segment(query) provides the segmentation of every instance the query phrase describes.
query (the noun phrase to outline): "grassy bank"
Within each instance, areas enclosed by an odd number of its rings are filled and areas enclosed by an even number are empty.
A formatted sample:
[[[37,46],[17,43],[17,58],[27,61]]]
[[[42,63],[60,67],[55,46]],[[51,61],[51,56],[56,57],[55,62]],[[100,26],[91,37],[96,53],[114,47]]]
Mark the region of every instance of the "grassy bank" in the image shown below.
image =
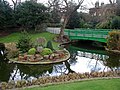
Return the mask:
[[[22,33],[13,33],[7,36],[3,37],[0,38],[0,42],[4,43],[17,42],[21,34]],[[38,33],[30,34],[30,36],[31,36],[33,41],[37,38],[41,37],[45,37],[47,41],[51,40],[51,42],[56,35],[55,34],[47,33],[49,32],[44,32],[42,33]],[[58,47],[58,43],[54,42],[51,43],[53,43],[53,46],[56,50]]]
[[[99,80],[87,81],[79,82],[81,81],[77,82],[71,83],[66,84],[54,85],[43,87],[28,88],[24,89],[25,90],[120,90],[120,84],[119,86],[120,79],[107,79],[105,80]]]

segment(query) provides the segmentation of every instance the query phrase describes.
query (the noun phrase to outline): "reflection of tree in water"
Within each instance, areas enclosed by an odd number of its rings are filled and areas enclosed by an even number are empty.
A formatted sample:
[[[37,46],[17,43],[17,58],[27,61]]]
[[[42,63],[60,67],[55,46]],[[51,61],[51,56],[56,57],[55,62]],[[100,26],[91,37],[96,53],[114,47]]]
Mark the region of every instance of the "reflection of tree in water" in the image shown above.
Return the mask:
[[[53,66],[53,72],[57,74],[62,75],[67,73],[67,68],[64,63],[62,64],[58,64]]]
[[[26,79],[26,80],[31,77],[39,78],[41,76],[46,72],[48,72],[46,71],[52,72],[52,65],[23,65],[19,64],[18,63],[17,68],[15,72],[18,72],[16,73],[14,73],[13,78],[14,79],[17,73],[19,72],[20,73],[21,81],[22,79]]]
[[[71,64],[67,61],[65,61],[65,64],[68,70],[68,73],[73,73],[75,71],[71,70],[70,65]]]
[[[1,60],[0,65],[0,81],[7,81],[5,82],[9,81],[9,79],[11,75],[11,74],[13,71],[14,65],[13,64],[9,64],[6,62],[2,62]]]
[[[70,65],[71,64],[67,61],[63,62],[62,64],[58,64],[53,66],[53,69],[55,73],[61,75],[65,74],[72,73],[75,71],[71,70]]]
[[[74,52],[72,52],[70,57],[69,62],[71,64],[76,64],[77,63],[76,59],[77,60],[76,56],[78,56],[78,52],[76,51]]]
[[[72,49],[68,48],[71,50],[69,50],[71,54],[71,57],[69,61],[71,65],[73,65],[77,64],[78,60],[77,56],[78,57],[82,57],[89,58],[88,60],[87,58],[88,62],[86,62],[87,68],[92,70],[89,71],[93,72],[100,71],[104,70],[102,71],[107,70],[105,64],[104,66],[103,61],[107,58],[109,57],[105,54],[108,54],[102,51],[99,53],[100,52],[96,53],[98,52],[94,50],[94,51],[89,50],[85,50],[85,52],[83,48],[81,52],[79,49],[79,48],[74,47],[76,48],[75,50],[73,46]]]
[[[120,67],[120,54],[114,53],[109,53],[108,56],[109,54],[109,58],[104,61],[104,64],[110,68],[112,69],[110,70],[119,69]]]
[[[70,54],[70,56],[69,63],[72,64],[76,64],[77,63],[76,59],[77,61],[76,55],[77,57],[78,53],[76,50],[69,48],[67,48]]]
[[[0,61],[7,60],[8,60],[6,57],[7,53],[6,52],[5,45],[2,43],[0,43]]]

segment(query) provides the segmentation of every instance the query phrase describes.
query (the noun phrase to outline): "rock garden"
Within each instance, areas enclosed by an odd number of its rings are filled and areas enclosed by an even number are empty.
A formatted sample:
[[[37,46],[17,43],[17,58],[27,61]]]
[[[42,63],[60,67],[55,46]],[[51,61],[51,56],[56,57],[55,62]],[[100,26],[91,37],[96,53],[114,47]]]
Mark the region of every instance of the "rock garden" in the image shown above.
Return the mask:
[[[26,33],[28,32],[23,32],[23,35],[22,35],[17,43],[13,43],[5,44],[7,51],[7,57],[10,61],[8,62],[12,63],[31,64],[48,64],[52,63],[61,62],[66,60],[69,59],[70,55],[68,51],[63,49],[56,50],[54,49],[51,41],[45,41],[47,40],[43,37],[38,38],[34,41],[31,41],[30,36]]]

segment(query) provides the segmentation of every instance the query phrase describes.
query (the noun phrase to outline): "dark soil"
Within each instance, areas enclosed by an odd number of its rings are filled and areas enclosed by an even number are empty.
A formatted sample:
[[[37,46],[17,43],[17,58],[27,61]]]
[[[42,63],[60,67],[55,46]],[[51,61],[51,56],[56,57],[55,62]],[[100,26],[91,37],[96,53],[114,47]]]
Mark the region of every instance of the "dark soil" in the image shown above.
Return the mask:
[[[9,35],[11,33],[0,31],[0,37],[3,37]]]

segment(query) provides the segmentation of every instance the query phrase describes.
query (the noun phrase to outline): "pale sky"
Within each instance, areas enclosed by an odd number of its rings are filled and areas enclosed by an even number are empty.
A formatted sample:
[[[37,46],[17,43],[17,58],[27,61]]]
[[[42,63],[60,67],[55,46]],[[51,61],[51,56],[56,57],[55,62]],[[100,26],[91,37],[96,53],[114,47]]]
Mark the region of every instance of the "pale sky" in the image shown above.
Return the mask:
[[[109,0],[84,0],[84,1],[83,5],[87,5],[85,6],[90,8],[93,7],[94,7],[95,2],[98,1],[101,3],[102,2],[106,3],[104,4],[109,3]],[[43,3],[47,3],[48,0],[37,0],[38,2]],[[12,0],[6,0],[11,4],[12,4]],[[24,1],[26,0],[22,0],[20,1]],[[76,2],[78,1],[76,0],[75,0]]]

